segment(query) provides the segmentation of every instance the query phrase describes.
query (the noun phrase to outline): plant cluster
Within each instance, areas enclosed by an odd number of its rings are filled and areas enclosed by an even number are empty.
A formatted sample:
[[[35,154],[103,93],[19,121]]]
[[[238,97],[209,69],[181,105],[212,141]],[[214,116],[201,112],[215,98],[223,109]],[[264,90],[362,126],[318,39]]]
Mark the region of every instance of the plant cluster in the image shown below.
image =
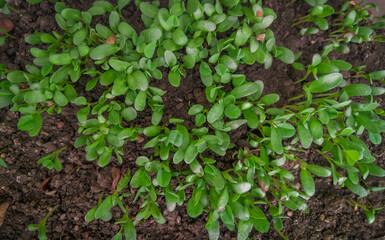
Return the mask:
[[[372,41],[385,42],[385,37],[376,34],[376,30],[383,28],[385,24],[384,20],[385,16],[379,17],[374,17],[372,13],[369,9],[374,7],[378,12],[378,6],[372,3],[364,3],[367,1],[361,1],[357,3],[354,1],[346,1],[338,12],[331,6],[326,4],[328,0],[304,0],[312,7],[309,11],[309,14],[299,18],[292,25],[293,27],[303,23],[312,22],[316,27],[312,26],[305,28],[301,28],[300,33],[301,35],[310,34],[317,34],[320,30],[325,31],[329,29],[334,29],[329,34],[329,38],[333,43],[334,47],[338,52],[348,54],[350,49],[347,43],[351,42],[356,43],[360,43]],[[332,18],[331,26],[326,18]],[[374,19],[378,19],[377,23],[370,23]]]
[[[39,224],[29,224],[28,226],[28,230],[31,231],[38,231],[38,236],[39,240],[48,240],[48,238],[46,235],[46,224],[49,217],[56,209],[58,206],[58,205],[52,208],[52,209]]]
[[[35,33],[26,37],[26,42],[45,47],[31,47],[34,63],[26,66],[26,71],[12,71],[0,65],[0,107],[11,106],[10,110],[23,114],[17,127],[35,137],[43,126],[43,112],[60,114],[62,107],[72,104],[82,107],[77,113],[80,137],[75,142],[76,147],[85,147],[87,161],[97,161],[100,167],[106,166],[114,156],[120,164],[125,161],[123,145],[145,135],[149,140],[144,147],[154,149],[154,156],[141,156],[136,159],[138,169],[132,174],[128,173],[119,181],[116,191],[104,199],[100,197],[98,204],[87,213],[86,221],[97,219],[109,221],[113,218],[111,210],[116,204],[125,215],[115,223],[123,226],[113,239],[136,239],[135,224],[152,216],[157,223],[166,223],[157,203],[157,198],[164,197],[169,211],[187,202],[187,214],[194,219],[207,211],[208,217],[206,227],[211,239],[219,239],[220,221],[230,230],[238,229],[238,240],[246,239],[253,228],[262,233],[269,231],[271,218],[274,228],[282,235],[284,208],[308,212],[307,201],[316,193],[313,176],[332,177],[335,185],[345,186],[360,197],[385,188],[373,188],[364,183],[368,175],[385,177],[385,170],[375,164],[375,159],[359,136],[366,132],[372,144],[381,144],[381,133],[385,132],[384,111],[379,108],[377,96],[384,94],[385,88],[377,86],[385,79],[385,71],[365,73],[365,66],[354,67],[348,62],[328,57],[339,42],[339,36],[320,53],[315,53],[310,64],[305,66],[295,61],[301,56],[282,46],[277,46],[273,31],[269,27],[277,17],[272,9],[264,7],[261,0],[169,0],[169,8],[160,8],[158,1],[148,2],[135,1],[146,29],[139,33],[124,20],[121,11],[131,0],[119,0],[117,7],[106,1],[96,1],[88,11],[73,9],[60,2],[56,4],[56,20],[63,33]],[[163,79],[162,71],[166,71],[170,85],[178,87],[189,69],[198,68],[210,108],[197,104],[190,106],[188,114],[195,117],[195,126],[189,130],[182,119],[170,118],[168,127],[161,124],[164,106],[162,97],[166,91],[156,87],[156,82]],[[236,73],[240,64],[262,64],[267,70],[272,66],[274,58],[306,72],[305,78],[301,79],[303,94],[293,98],[284,107],[276,107],[280,96],[273,93],[263,94],[264,83],[259,80],[247,80],[245,75]],[[358,36],[363,28],[355,25],[369,17],[361,12],[367,7],[345,5],[341,11],[343,30],[356,33],[348,42],[372,41],[372,37]],[[327,30],[327,21],[319,20],[334,13],[324,2],[306,1],[315,8],[300,21],[313,21],[321,30]],[[247,124],[249,148],[234,149],[229,133]],[[104,91],[96,102],[89,102],[85,96],[78,96],[79,82],[86,82],[84,90],[89,91],[101,86]],[[225,156],[230,150],[235,153],[233,166],[228,169],[218,169],[214,155]],[[128,216],[130,188],[138,189],[133,202],[141,199],[141,211],[135,216]],[[306,162],[304,152],[311,147],[326,159],[325,164],[316,165]],[[138,113],[149,109],[152,113],[151,125],[141,128],[134,123]],[[61,169],[61,164],[57,157],[60,150],[38,162],[50,168]],[[342,75],[342,71],[349,71],[358,79],[370,81],[364,83],[348,84]],[[93,16],[109,14],[109,24],[93,23]],[[192,189],[192,196],[186,196],[186,188]],[[173,178],[178,185],[171,184]]]

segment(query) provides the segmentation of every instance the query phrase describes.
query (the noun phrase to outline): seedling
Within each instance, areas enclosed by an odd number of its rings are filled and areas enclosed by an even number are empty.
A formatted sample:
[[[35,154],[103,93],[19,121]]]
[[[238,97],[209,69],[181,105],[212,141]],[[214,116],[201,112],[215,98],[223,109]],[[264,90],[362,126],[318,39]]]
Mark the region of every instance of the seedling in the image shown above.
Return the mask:
[[[0,0],[0,13],[7,14],[7,15],[10,14],[10,11],[13,11],[18,14],[21,14],[20,11],[19,11],[12,7],[9,3],[11,1],[7,0]]]
[[[353,200],[346,200],[350,205],[354,207],[355,210],[358,206],[359,207],[364,210],[368,223],[368,224],[372,224],[375,220],[375,215],[376,211],[382,210],[385,207],[375,208],[374,208],[372,204],[368,201],[368,203],[370,207],[366,206],[367,205],[360,204]]]
[[[59,155],[62,151],[66,149],[66,147],[64,147],[60,149],[49,155],[45,156],[42,158],[38,160],[38,164],[41,164],[49,169],[53,169],[54,167],[57,171],[61,171],[62,169],[62,165],[59,159]]]
[[[39,224],[32,224],[28,225],[28,230],[31,231],[38,231],[38,236],[39,240],[48,240],[48,238],[46,235],[46,223],[49,217],[53,212],[59,205],[56,206],[52,208],[52,209]]]

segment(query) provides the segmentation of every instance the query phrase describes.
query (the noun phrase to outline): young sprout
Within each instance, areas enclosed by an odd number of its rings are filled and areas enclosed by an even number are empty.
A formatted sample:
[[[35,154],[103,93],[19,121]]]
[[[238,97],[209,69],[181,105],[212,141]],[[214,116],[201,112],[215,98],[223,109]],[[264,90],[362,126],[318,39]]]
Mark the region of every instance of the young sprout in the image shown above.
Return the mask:
[[[369,207],[363,204],[360,204],[353,200],[346,200],[350,205],[354,207],[355,211],[356,209],[356,207],[361,207],[359,208],[363,209],[367,219],[368,223],[368,224],[372,224],[375,220],[375,215],[376,211],[378,211],[384,209],[384,207],[374,208],[372,204],[368,201]]]
[[[28,230],[31,231],[38,231],[38,236],[39,240],[48,240],[48,238],[46,235],[46,223],[49,217],[56,209],[59,205],[56,206],[52,208],[52,209],[39,224],[29,224],[28,226]]]

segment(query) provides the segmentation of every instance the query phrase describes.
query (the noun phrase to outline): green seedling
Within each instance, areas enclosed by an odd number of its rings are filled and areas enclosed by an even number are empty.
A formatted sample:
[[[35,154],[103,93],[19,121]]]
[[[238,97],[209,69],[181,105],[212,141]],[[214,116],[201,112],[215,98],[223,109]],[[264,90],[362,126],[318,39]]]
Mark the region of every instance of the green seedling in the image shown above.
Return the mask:
[[[348,203],[356,209],[358,207],[359,207],[364,210],[368,223],[368,224],[372,224],[375,220],[375,215],[376,211],[382,210],[385,207],[375,208],[374,208],[372,204],[368,201],[368,203],[370,207],[368,209],[368,206],[361,204],[360,204],[353,200],[346,200],[347,202]]]
[[[369,8],[375,8],[378,12],[378,6],[373,3],[368,4],[364,4],[365,0],[358,3],[347,1],[341,8],[341,10],[337,13],[340,17],[334,21],[333,26],[339,28],[329,34],[329,38],[337,43],[340,42],[348,43],[349,42],[360,43],[370,41],[383,41],[383,36],[377,36],[376,30],[384,27],[385,25],[381,18],[375,23],[367,27],[369,21],[374,19],[373,15],[369,12]],[[366,26],[360,26],[364,22]]]
[[[11,1],[8,0],[0,0],[0,13],[6,14],[7,15],[11,13],[10,11],[13,11],[18,14],[21,14],[20,11],[17,10],[11,6],[9,2]]]
[[[62,151],[66,149],[66,147],[64,147],[59,150],[38,160],[38,164],[41,164],[49,169],[53,169],[54,167],[57,171],[61,171],[62,169],[62,165],[59,159],[59,155]]]
[[[16,38],[12,35],[8,33],[1,29],[0,30],[0,46],[3,46],[5,43],[8,37],[9,38],[15,39]]]
[[[295,23],[291,25],[293,27],[303,23],[311,22],[318,27],[313,27],[305,28],[301,29],[300,33],[301,35],[310,34],[317,34],[320,30],[325,31],[329,29],[329,24],[327,19],[326,18],[330,16],[335,12],[334,8],[329,5],[326,4],[327,0],[305,0],[305,2],[309,4],[312,8],[310,9],[308,14],[298,19],[296,19]]]
[[[49,217],[58,206],[58,205],[53,208],[52,209],[39,224],[32,224],[28,225],[28,230],[31,231],[38,231],[38,236],[39,240],[48,240],[48,238],[46,235],[46,223]]]

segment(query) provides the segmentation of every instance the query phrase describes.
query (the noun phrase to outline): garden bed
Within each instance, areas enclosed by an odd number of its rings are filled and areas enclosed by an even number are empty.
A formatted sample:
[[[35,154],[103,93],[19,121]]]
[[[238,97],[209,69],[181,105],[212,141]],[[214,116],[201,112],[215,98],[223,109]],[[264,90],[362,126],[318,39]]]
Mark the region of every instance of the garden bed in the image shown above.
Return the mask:
[[[148,139],[141,139],[126,143],[123,165],[114,160],[104,168],[99,167],[96,162],[86,162],[84,148],[73,148],[74,142],[79,135],[76,113],[80,108],[73,104],[62,108],[62,114],[43,114],[44,121],[42,129],[38,135],[33,137],[17,129],[17,122],[21,115],[11,112],[7,109],[0,109],[0,155],[8,165],[7,169],[0,167],[0,203],[9,203],[3,224],[0,228],[0,239],[36,239],[36,232],[29,232],[27,228],[28,224],[40,222],[52,207],[59,205],[47,221],[47,234],[50,239],[109,239],[119,231],[120,226],[98,220],[87,223],[84,219],[85,214],[96,205],[102,192],[110,193],[113,183],[112,173],[119,169],[122,174],[128,169],[135,170],[139,167],[134,163],[138,156],[150,156],[154,151],[143,148]],[[367,224],[364,213],[361,209],[356,210],[345,201],[358,198],[347,189],[339,186],[334,186],[331,178],[315,178],[316,186],[316,195],[308,202],[310,214],[303,214],[298,211],[285,211],[284,227],[282,231],[289,239],[383,239],[385,235],[385,210],[379,211],[373,224]],[[32,45],[25,43],[24,37],[36,31],[47,33],[54,31],[61,32],[55,21],[54,3],[46,1],[37,5],[31,5],[22,0],[16,0],[11,4],[22,14],[10,13],[9,18],[16,24],[12,33],[17,39],[8,39],[4,46],[0,47],[0,62],[12,70],[25,69],[25,65],[31,63],[33,59],[29,51]],[[278,45],[290,48],[294,53],[303,52],[299,62],[306,65],[311,61],[313,54],[321,52],[327,42],[325,33],[302,36],[298,35],[298,28],[289,27],[293,18],[305,15],[309,5],[299,1],[287,7],[285,0],[270,0],[263,3],[275,11],[278,17],[271,27],[275,35]],[[186,127],[191,128],[194,124],[194,118],[188,114],[189,107],[194,104],[201,104],[207,108],[212,104],[206,101],[205,88],[200,79],[199,66],[194,66],[182,80],[180,87],[176,88],[170,85],[167,79],[167,70],[163,70],[163,80],[151,80],[151,85],[167,91],[163,98],[165,107],[162,123],[167,126],[170,118],[184,119]],[[209,239],[206,228],[207,212],[194,219],[189,217],[186,211],[187,202],[171,213],[167,211],[164,197],[158,199],[160,210],[167,222],[163,225],[155,223],[151,218],[136,225],[138,239]],[[302,77],[302,73],[275,59],[272,66],[268,71],[259,64],[241,66],[237,72],[245,75],[248,80],[262,80],[265,86],[263,94],[276,93],[280,95],[280,101],[275,105],[282,106],[290,99],[302,93],[301,85],[293,83]],[[348,55],[333,52],[330,58],[338,58],[349,62],[354,66],[365,64],[369,72],[385,69],[385,43],[350,44],[351,50]],[[248,147],[247,138],[247,126],[245,125],[230,133],[230,139],[236,146],[223,157],[217,158],[217,168],[228,169],[235,160],[232,156],[240,147]],[[41,158],[63,147],[67,148],[59,155],[63,166],[63,171],[48,170],[36,162]],[[145,28],[140,18],[140,12],[132,2],[122,12],[128,23],[139,32]],[[373,145],[365,138],[378,166],[385,167],[385,144]],[[376,207],[385,206],[384,192],[372,192],[367,198],[356,200],[362,204],[368,200]],[[326,161],[312,148],[301,157],[312,164],[328,165]],[[140,113],[134,124],[139,127],[151,126],[151,108]],[[267,234],[261,234],[253,229],[250,239],[276,239],[280,237],[272,226]],[[82,3],[76,0],[63,1],[68,7],[87,10],[94,1],[86,0]],[[221,239],[235,239],[237,235],[236,231],[230,231],[221,224]],[[373,186],[385,186],[385,179],[369,177],[367,183]],[[138,213],[140,202],[130,203],[128,214],[134,216]],[[87,97],[96,100],[103,89],[100,88]],[[81,93],[90,94],[84,92],[84,81],[80,81],[77,90]],[[333,1],[332,6],[341,6],[344,1]],[[101,22],[108,22],[108,17],[99,17]],[[187,200],[191,195],[191,189],[186,189]],[[161,6],[167,6],[167,1],[161,1]]]

